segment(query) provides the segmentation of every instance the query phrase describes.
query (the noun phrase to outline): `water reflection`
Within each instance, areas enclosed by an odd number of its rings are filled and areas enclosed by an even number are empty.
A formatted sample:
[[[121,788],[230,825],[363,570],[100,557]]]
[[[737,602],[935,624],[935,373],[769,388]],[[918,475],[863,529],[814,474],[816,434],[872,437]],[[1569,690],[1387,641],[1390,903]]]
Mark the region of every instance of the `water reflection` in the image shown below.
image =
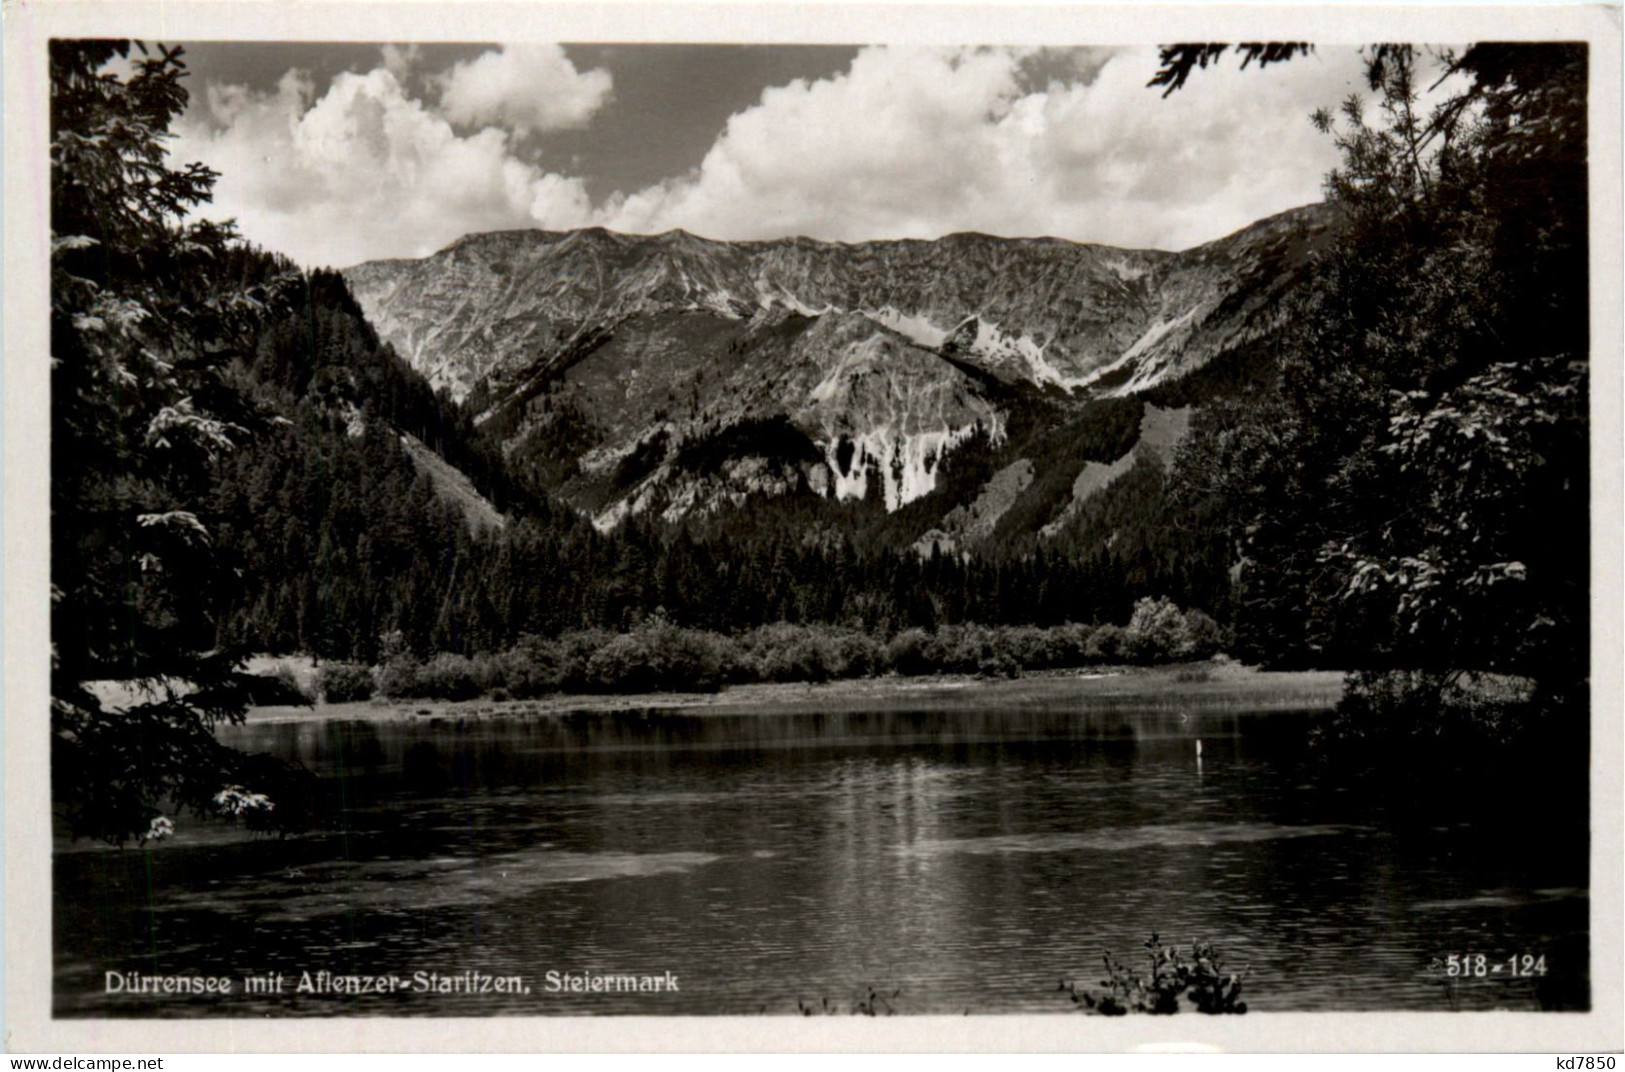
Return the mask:
[[[1053,990],[1058,977],[1090,979],[1104,948],[1130,957],[1151,931],[1180,942],[1209,937],[1250,970],[1253,1010],[1561,1006],[1585,1003],[1586,852],[1584,808],[1565,826],[1523,801],[1426,791],[1332,775],[1305,753],[1302,714],[991,710],[977,713],[603,714],[519,720],[277,723],[234,728],[232,744],[297,760],[321,776],[315,833],[283,841],[252,838],[233,826],[187,823],[185,838],[150,852],[115,852],[62,843],[55,859],[58,1015],[734,1013],[795,1012],[797,1000],[846,1002],[871,986],[902,991],[895,1006],[908,1012],[1066,1012]],[[342,973],[482,972],[525,976],[531,994],[234,996],[225,1000],[102,994],[103,972],[241,974],[324,970]],[[1549,977],[1446,988],[1426,972],[1432,958],[1466,952],[1547,954]],[[549,993],[541,985],[547,972],[678,974],[678,993]]]

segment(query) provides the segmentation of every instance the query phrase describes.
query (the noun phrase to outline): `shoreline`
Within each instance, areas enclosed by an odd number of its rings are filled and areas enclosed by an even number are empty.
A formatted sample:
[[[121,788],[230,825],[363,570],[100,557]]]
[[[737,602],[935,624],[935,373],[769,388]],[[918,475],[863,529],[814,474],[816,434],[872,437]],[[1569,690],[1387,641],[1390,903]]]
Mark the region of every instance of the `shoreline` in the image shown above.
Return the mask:
[[[1078,704],[1126,710],[1182,708],[1242,711],[1331,710],[1342,693],[1342,671],[1264,671],[1229,663],[1202,662],[1145,667],[1109,667],[1040,672],[1013,679],[986,679],[971,675],[889,676],[821,682],[752,683],[730,686],[713,693],[658,692],[629,694],[559,694],[524,700],[371,700],[346,703],[249,708],[245,721],[249,725],[344,720],[387,722],[439,719],[515,718],[658,713],[693,715],[802,714],[836,709],[848,712],[889,711],[927,706],[941,710],[978,709],[991,705],[1055,710]]]

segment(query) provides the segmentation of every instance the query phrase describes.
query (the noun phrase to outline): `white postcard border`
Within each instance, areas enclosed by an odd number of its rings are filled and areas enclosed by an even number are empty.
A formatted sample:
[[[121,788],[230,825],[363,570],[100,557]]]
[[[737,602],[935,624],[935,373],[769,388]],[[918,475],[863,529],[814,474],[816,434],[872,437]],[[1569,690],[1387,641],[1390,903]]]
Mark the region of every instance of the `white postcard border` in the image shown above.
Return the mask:
[[[1621,624],[1621,491],[1625,470],[1621,417],[1620,7],[1599,5],[1447,6],[1109,6],[1052,4],[528,3],[373,2],[269,3],[253,0],[8,1],[5,6],[4,362],[0,367],[0,439],[4,453],[0,580],[4,773],[4,1031],[9,1052],[304,1052],[1121,1051],[1148,1044],[1199,1043],[1230,1051],[1571,1052],[1621,1048],[1621,676],[1625,639]],[[255,1020],[53,1020],[48,736],[49,202],[45,43],[50,36],[137,37],[150,40],[577,41],[976,44],[1141,44],[1183,40],[1309,40],[1325,44],[1389,40],[1586,39],[1591,46],[1593,706],[1591,922],[1593,1011],[1589,1014],[1461,1013],[1253,1014],[1242,1018],[1027,1016],[855,1018],[618,1017],[362,1018]]]

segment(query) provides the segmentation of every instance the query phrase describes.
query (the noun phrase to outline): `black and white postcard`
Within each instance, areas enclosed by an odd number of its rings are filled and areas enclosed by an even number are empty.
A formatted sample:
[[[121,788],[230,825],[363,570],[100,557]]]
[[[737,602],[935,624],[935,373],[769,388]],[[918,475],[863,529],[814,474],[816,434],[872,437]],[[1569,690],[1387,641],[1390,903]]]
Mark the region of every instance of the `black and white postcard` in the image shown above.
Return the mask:
[[[1111,1050],[1162,1038],[1231,1048],[1614,1049],[1620,1047],[1619,8],[1245,8],[91,4],[16,4],[6,20],[5,595],[6,1028],[14,1049],[284,1049],[737,1047],[874,1045]]]

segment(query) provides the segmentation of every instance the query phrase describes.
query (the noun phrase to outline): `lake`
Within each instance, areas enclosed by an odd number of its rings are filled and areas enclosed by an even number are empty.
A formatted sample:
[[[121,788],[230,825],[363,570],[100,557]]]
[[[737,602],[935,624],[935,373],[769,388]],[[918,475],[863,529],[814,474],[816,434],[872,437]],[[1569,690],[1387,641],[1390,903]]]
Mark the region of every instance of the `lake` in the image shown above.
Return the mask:
[[[522,718],[254,721],[222,732],[233,745],[299,760],[322,778],[316,829],[287,839],[256,837],[227,822],[183,818],[178,838],[142,852],[58,841],[55,857],[55,1013],[60,1016],[795,1014],[802,1005],[845,1012],[876,991],[896,1013],[1072,1013],[1060,979],[1098,990],[1103,950],[1139,968],[1146,940],[1215,942],[1228,969],[1244,967],[1251,1011],[1587,1007],[1588,850],[1584,787],[1564,798],[1502,778],[1486,784],[1469,772],[1389,780],[1328,764],[1306,743],[1313,713],[1161,709],[607,713]],[[528,993],[314,992],[320,972],[359,976],[520,977]],[[106,972],[232,977],[233,994],[183,996],[104,992]],[[1546,974],[1449,980],[1429,965],[1452,954],[1485,955],[1487,966],[1543,956]],[[676,977],[676,991],[597,992],[548,989],[548,974]],[[281,972],[282,993],[243,994],[243,975]]]

